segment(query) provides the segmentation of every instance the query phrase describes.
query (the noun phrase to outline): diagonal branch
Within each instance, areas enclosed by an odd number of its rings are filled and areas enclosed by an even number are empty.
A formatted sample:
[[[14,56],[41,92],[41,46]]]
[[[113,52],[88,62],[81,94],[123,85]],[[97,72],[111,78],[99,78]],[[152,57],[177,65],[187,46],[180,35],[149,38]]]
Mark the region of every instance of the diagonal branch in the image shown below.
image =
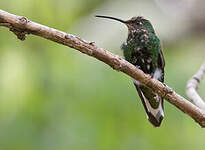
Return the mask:
[[[4,11],[0,9],[0,27],[2,23],[7,27],[15,34],[16,34],[19,39],[23,40],[26,38],[26,34],[31,34],[36,35],[61,44],[65,45],[97,59],[105,63],[110,66],[115,70],[123,72],[129,76],[137,80],[142,84],[150,88],[155,92],[162,96],[168,101],[172,104],[191,117],[198,123],[203,127],[205,127],[205,113],[200,109],[184,98],[178,94],[170,88],[157,80],[153,79],[148,75],[144,73],[139,69],[119,56],[112,53],[96,46],[95,46],[93,42],[89,42],[82,39],[73,35],[36,23],[28,20],[24,17],[17,16]]]
[[[205,73],[205,62],[200,68],[196,74],[192,76],[192,78],[187,82],[186,93],[187,95],[196,105],[197,106],[202,109],[205,110],[205,102],[203,100],[198,94],[196,90],[197,90],[199,84],[203,77]]]

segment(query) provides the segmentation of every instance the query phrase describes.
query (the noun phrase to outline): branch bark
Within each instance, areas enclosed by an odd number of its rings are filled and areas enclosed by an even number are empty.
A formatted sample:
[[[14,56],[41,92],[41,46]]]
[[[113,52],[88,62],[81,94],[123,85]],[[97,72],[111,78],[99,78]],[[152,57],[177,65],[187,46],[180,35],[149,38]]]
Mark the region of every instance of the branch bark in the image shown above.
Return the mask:
[[[150,88],[159,95],[164,97],[167,101],[174,105],[178,108],[183,112],[187,114],[191,117],[198,123],[199,123],[201,127],[205,127],[205,112],[200,109],[184,98],[178,94],[173,90],[164,84],[152,78],[136,67],[119,56],[112,53],[96,46],[93,42],[89,42],[73,35],[42,25],[31,21],[21,16],[17,16],[4,11],[0,9],[0,25],[8,28],[21,40],[25,40],[27,34],[31,34],[39,36],[58,43],[72,48],[97,59],[105,63],[114,69],[123,72],[129,76],[137,80],[142,84]]]
[[[186,93],[189,98],[195,103],[195,105],[204,110],[205,110],[205,103],[203,99],[199,96],[196,90],[198,89],[198,86],[203,77],[205,73],[205,62],[200,68],[196,74],[192,76],[192,78],[187,82]]]

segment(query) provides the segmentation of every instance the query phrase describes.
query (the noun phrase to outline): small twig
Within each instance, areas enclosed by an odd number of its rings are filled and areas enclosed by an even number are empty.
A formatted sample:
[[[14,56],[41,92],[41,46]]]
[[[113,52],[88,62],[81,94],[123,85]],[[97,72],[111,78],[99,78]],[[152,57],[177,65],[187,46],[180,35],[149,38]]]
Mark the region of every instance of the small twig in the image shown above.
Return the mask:
[[[198,89],[198,86],[203,77],[205,73],[205,62],[200,68],[196,74],[192,76],[193,77],[189,80],[188,80],[186,89],[186,93],[187,95],[196,105],[197,106],[202,109],[205,110],[205,103],[203,99],[199,96],[196,90]]]
[[[28,33],[39,36],[58,43],[65,45],[97,59],[105,63],[110,66],[115,70],[123,72],[129,76],[137,80],[142,84],[148,87],[174,105],[182,111],[187,114],[203,127],[205,127],[205,115],[204,111],[202,111],[197,107],[187,100],[179,95],[170,88],[164,84],[159,81],[152,78],[136,67],[119,56],[112,53],[96,46],[93,42],[89,42],[73,35],[39,24],[28,20],[24,17],[17,16],[4,11],[0,9],[0,23],[8,23],[11,25],[10,30],[15,33],[11,28],[22,33],[23,37]],[[19,39],[19,34],[17,34]]]

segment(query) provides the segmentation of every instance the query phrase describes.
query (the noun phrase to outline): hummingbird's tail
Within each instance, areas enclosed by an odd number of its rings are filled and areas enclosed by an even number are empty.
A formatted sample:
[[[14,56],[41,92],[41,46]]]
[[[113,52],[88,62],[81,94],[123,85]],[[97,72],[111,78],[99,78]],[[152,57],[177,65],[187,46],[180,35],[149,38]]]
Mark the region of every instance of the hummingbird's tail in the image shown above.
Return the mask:
[[[164,117],[163,105],[163,101],[162,97],[159,96],[151,91],[151,90],[144,86],[139,84],[138,82],[134,80],[134,84],[137,90],[144,107],[147,115],[147,117],[151,124],[155,127],[159,127]],[[152,102],[154,103],[151,103]]]

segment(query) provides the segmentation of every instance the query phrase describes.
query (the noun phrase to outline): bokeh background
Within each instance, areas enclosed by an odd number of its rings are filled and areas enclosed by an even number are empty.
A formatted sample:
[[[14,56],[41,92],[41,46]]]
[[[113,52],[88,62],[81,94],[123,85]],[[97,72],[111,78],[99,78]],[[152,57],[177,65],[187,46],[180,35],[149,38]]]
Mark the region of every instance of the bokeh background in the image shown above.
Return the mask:
[[[165,101],[165,118],[160,128],[153,128],[146,118],[144,110],[131,79],[127,75],[115,71],[103,63],[69,48],[41,38],[29,35],[26,41],[22,42],[15,37],[8,29],[1,27],[0,32],[0,150],[165,150],[182,150],[191,149],[204,150],[205,131],[189,117],[170,104]],[[115,21],[96,18],[93,16],[97,14],[109,15],[125,19],[140,15],[150,20],[162,42],[164,55],[166,60],[165,75],[165,83],[185,97],[185,88],[187,80],[195,73],[203,62],[205,57],[205,7],[205,1],[199,0],[106,0],[0,0],[0,9],[19,15],[25,16],[33,21],[71,33],[90,41],[94,41],[97,45],[122,56],[120,46],[127,37],[127,27]],[[205,80],[200,85],[199,90],[200,96],[205,97]]]

